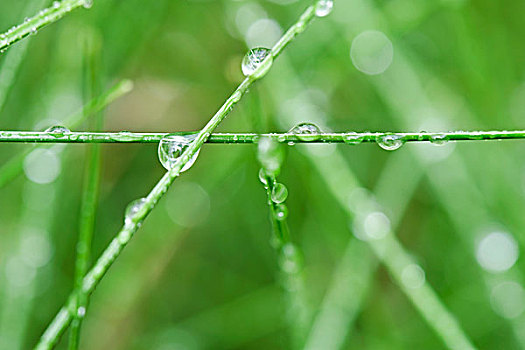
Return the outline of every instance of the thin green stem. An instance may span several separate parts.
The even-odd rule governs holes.
[[[96,144],[91,147],[89,161],[86,167],[84,189],[82,199],[79,226],[79,230],[77,246],[77,255],[75,267],[74,286],[76,297],[74,308],[71,310],[73,317],[69,340],[69,350],[77,350],[79,347],[81,326],[87,311],[89,296],[82,292],[82,285],[83,279],[88,269],[91,256],[91,249],[97,208],[99,189],[101,161],[101,144]],[[98,95],[96,60],[97,47],[95,42],[88,36],[85,46],[86,57],[85,82],[85,94],[87,98]],[[96,130],[103,129],[103,112],[98,112],[92,123]]]
[[[260,141],[258,148],[258,158],[262,167],[259,173],[259,178],[266,191],[273,231],[272,245],[277,254],[280,271],[282,285],[286,292],[288,299],[287,317],[291,331],[292,348],[300,348],[302,341],[303,335],[306,330],[309,316],[306,305],[303,273],[303,264],[302,253],[299,247],[292,242],[287,222],[288,210],[285,202],[288,195],[288,191],[284,184],[278,183],[276,177],[280,170],[283,159],[282,147],[274,140],[267,138]]]
[[[203,142],[222,144],[256,144],[261,137],[266,137],[291,145],[298,143],[345,143],[353,145],[364,143],[388,143],[393,141],[402,144],[407,143],[430,142],[438,145],[451,141],[485,141],[496,140],[525,139],[525,130],[517,130],[515,131],[454,131],[434,133],[423,132],[419,133],[366,132],[362,133],[351,132],[341,133],[320,133],[314,136],[308,135],[299,135],[292,133],[270,133],[266,134],[244,133],[218,133],[212,134]],[[169,133],[137,133],[125,131],[117,132],[67,132],[63,133],[34,131],[0,131],[0,142],[39,143],[157,143]],[[180,132],[179,135],[199,135],[199,132]]]
[[[71,128],[75,128],[79,126],[91,115],[101,110],[115,100],[131,91],[133,84],[130,80],[122,80],[102,95],[92,100],[78,111],[64,119],[64,126]],[[16,155],[4,164],[0,169],[0,188],[8,183],[22,172],[23,166],[23,162],[28,153],[32,151],[35,148],[31,148],[21,153]]]
[[[57,21],[71,11],[82,6],[87,7],[91,7],[91,0],[64,0],[62,1],[54,1],[50,7],[42,10],[34,16],[25,20],[23,23],[13,27],[6,32],[0,35],[0,52],[2,52],[15,43],[30,35],[35,34],[42,28],[52,23]]]
[[[217,127],[229,113],[235,104],[239,102],[248,89],[260,76],[256,70],[254,74],[246,78],[238,87],[199,133],[195,139],[177,160],[171,169],[164,175],[138,207],[130,215],[125,217],[125,224],[99,258],[83,280],[82,291],[87,295],[92,293],[107,271],[141,225],[145,218],[153,209],[162,196],[166,193],[169,187],[180,174],[182,169],[195,155]],[[74,302],[74,293],[72,293],[65,304],[45,331],[35,349],[49,349],[54,346],[63,332],[72,320],[71,308]],[[275,59],[281,52],[283,48],[300,32],[297,27],[293,26],[285,35],[286,39],[281,39],[282,44],[272,51],[272,55]],[[309,19],[306,23],[310,22],[314,15],[313,6],[309,6],[302,16],[300,20],[304,21],[305,13]]]
[[[30,40],[26,40],[23,44],[19,45],[18,49],[12,50],[5,55],[3,62],[0,68],[0,85],[0,114],[7,99],[8,94],[14,83],[20,66],[26,54]],[[44,6],[46,0],[37,0],[35,1],[30,1],[25,7],[23,12],[29,14]]]

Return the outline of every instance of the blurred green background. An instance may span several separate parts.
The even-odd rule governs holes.
[[[525,295],[522,273],[525,268],[519,254],[525,244],[525,141],[451,143],[443,146],[411,144],[389,153],[373,144],[286,147],[286,158],[279,180],[288,186],[289,224],[293,240],[303,251],[308,316],[298,346],[323,349],[442,349],[446,347],[389,273],[354,235],[353,217],[363,196],[376,198],[399,240],[418,265],[401,272],[406,289],[416,289],[428,282],[474,344],[481,349],[525,349]],[[266,77],[255,85],[217,131],[222,132],[285,132],[301,121],[312,121],[326,131],[433,131],[522,128],[525,115],[525,49],[522,1],[458,0],[337,0],[331,16],[317,20],[285,50]],[[294,324],[287,318],[286,291],[280,282],[277,254],[270,245],[271,231],[266,194],[259,180],[255,145],[205,145],[195,165],[175,182],[93,294],[82,333],[81,349],[291,349]],[[88,32],[101,40],[99,82],[106,89],[123,77],[134,80],[134,91],[111,104],[105,112],[105,130],[174,132],[200,129],[241,81],[240,61],[249,47],[271,46],[311,2],[288,0],[177,0],[138,1],[96,0],[91,10],[80,9],[0,54],[0,130],[42,130],[58,123],[83,105],[83,38]],[[88,144],[55,147],[35,167],[26,159],[23,173],[0,189],[0,349],[30,349],[72,290],[80,202]],[[148,193],[164,172],[157,158],[156,144],[103,145],[102,179],[93,250],[96,258],[123,224],[124,209],[129,202]],[[0,31],[4,31],[51,3],[42,0],[0,1]],[[0,165],[34,146],[19,144],[0,144]],[[338,171],[352,171],[360,183],[347,183]],[[57,348],[67,348],[66,336]]]

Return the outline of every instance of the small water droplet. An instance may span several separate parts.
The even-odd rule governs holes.
[[[83,4],[82,4],[84,8],[88,9],[92,7],[93,3],[93,0],[84,0]]]
[[[363,142],[365,138],[366,137],[361,134],[355,133],[347,133],[343,135],[343,141],[347,144],[351,145],[355,145],[359,144]]]
[[[86,312],[86,308],[82,306],[80,307],[78,307],[77,312],[77,316],[81,318],[83,318],[85,316]]]
[[[266,188],[268,184],[267,177],[267,176],[264,170],[264,169],[261,168],[259,172],[259,179],[262,184],[263,184]]]
[[[280,260],[280,265],[283,270],[288,273],[299,273],[301,266],[300,261],[301,263],[301,255],[299,250],[291,243],[286,243],[282,248],[282,254]]]
[[[270,137],[265,136],[260,139],[258,143],[258,152],[257,157],[262,166],[268,174],[274,175],[278,173],[282,163],[284,156],[282,148],[278,142],[274,139]]]
[[[52,3],[52,7],[55,9],[59,8],[60,7],[60,3],[59,1],[55,1]]]
[[[275,203],[282,203],[286,200],[288,195],[288,191],[285,185],[280,183],[276,183],[273,188],[271,194],[271,200]]]
[[[443,145],[448,142],[448,136],[445,134],[434,134],[430,136],[430,141],[432,144],[439,145]]]
[[[250,50],[245,56],[242,61],[242,71],[245,76],[251,76],[258,79],[264,76],[269,70],[273,62],[273,57],[270,49],[259,47]]]
[[[296,135],[299,140],[306,141],[315,141],[319,139],[320,137],[321,130],[320,129],[317,125],[310,123],[304,122],[306,123],[300,123],[290,130],[290,132]]]
[[[198,136],[194,134],[190,135],[168,134],[159,142],[158,152],[159,160],[165,169],[170,170],[173,168],[179,159],[195,139]],[[184,166],[182,167],[181,172],[188,170],[193,165],[199,154],[200,150],[199,149],[189,161],[186,157],[180,160],[186,162]]]
[[[239,102],[242,96],[242,95],[241,91],[236,90],[232,95],[231,97],[232,101],[236,103]]]
[[[125,225],[130,225],[133,223],[132,219],[135,214],[141,210],[143,206],[146,201],[146,198],[140,198],[128,203],[130,204],[126,207],[125,214],[125,220],[124,218]]]
[[[123,142],[130,142],[139,139],[140,141],[141,137],[142,136],[140,136],[128,131],[122,131],[118,133],[111,136],[112,139],[116,141]]]
[[[56,126],[52,126],[45,130],[45,132],[50,133],[52,133],[54,137],[63,137],[65,133],[70,133],[71,131],[67,128],[63,126],[57,125]]]
[[[404,143],[404,139],[403,141],[402,136],[394,134],[390,134],[386,135],[382,135],[377,137],[376,141],[380,147],[384,149],[389,151],[393,151],[399,149]]]
[[[315,15],[318,17],[323,17],[327,16],[332,12],[333,6],[334,5],[333,0],[319,0],[315,6]]]
[[[286,205],[284,204],[277,204],[275,209],[275,213],[277,220],[282,221],[286,219],[288,215],[288,209]]]

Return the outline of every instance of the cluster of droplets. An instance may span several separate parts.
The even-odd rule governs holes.
[[[67,133],[71,133],[71,132],[67,127],[59,125],[54,125],[56,126],[52,126],[45,130],[45,132],[52,134],[52,136],[57,138],[62,137]]]
[[[300,141],[310,142],[318,140],[321,136],[321,129],[316,125],[312,123],[307,122],[303,122],[293,127],[289,132],[295,135]]]
[[[244,57],[242,61],[242,71],[245,76],[249,76],[255,79],[259,79],[263,77],[270,69],[272,65],[273,61],[273,56],[271,50],[267,48],[259,47],[250,50]]]
[[[288,209],[284,203],[288,196],[288,191],[285,185],[277,182],[276,177],[280,170],[284,155],[282,149],[277,141],[267,137],[259,139],[258,148],[258,159],[262,166],[259,173],[259,179],[269,193],[269,199],[274,209],[274,215],[277,220],[285,220],[288,214]]]
[[[264,186],[269,192],[269,198],[274,209],[274,215],[277,220],[282,221],[286,219],[288,215],[288,208],[284,203],[288,196],[288,189],[284,184],[277,182],[274,176],[267,174],[264,168],[261,168],[259,174],[259,179]]]
[[[168,134],[160,141],[158,149],[158,156],[161,163],[166,170],[172,170],[179,160],[184,164],[181,169],[181,173],[191,168],[198,156],[200,151],[200,148],[190,159],[188,156],[184,156],[185,151],[188,149],[197,136],[196,134],[187,135],[173,134]]]

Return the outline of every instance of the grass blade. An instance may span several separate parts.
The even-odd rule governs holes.
[[[0,35],[0,52],[4,52],[8,48],[15,43],[30,35],[35,34],[41,29],[46,26],[57,21],[71,11],[81,6],[90,7],[92,3],[91,0],[64,0],[60,1],[54,1],[51,6],[41,11],[33,17],[29,18],[19,25],[13,27],[6,32]]]
[[[173,166],[161,179],[143,200],[141,206],[135,209],[133,214],[126,218],[125,224],[100,257],[84,279],[83,284],[83,293],[88,294],[92,293],[107,271],[141,225],[145,218],[153,209],[162,196],[166,193],[169,187],[180,174],[183,168],[196,154],[211,134],[240,100],[250,87],[261,76],[249,75],[238,87],[199,133],[195,139],[177,160]],[[72,294],[65,305],[58,313],[42,336],[35,349],[51,349],[71,321],[72,316],[70,312],[74,299]],[[285,34],[286,40],[280,40],[275,52],[271,52],[273,59],[278,56],[284,46],[293,40],[298,33],[302,32],[315,16],[315,8],[313,5],[308,7],[298,21],[302,26],[293,25]]]
[[[105,107],[116,99],[131,91],[133,85],[131,81],[127,80],[123,80],[102,95],[92,100],[86,105],[83,108],[64,119],[64,125],[69,128],[75,128],[79,126],[91,115],[105,108]],[[10,182],[20,174],[22,173],[24,158],[35,148],[31,148],[13,157],[0,168],[0,188],[1,188]]]

